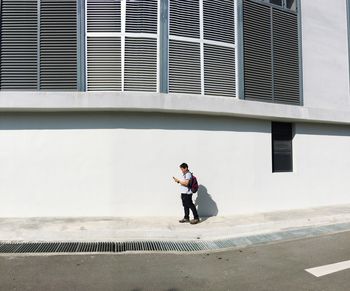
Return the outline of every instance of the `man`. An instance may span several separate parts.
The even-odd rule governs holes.
[[[186,163],[182,163],[180,166],[180,169],[183,175],[183,180],[180,180],[174,177],[173,176],[174,181],[180,184],[181,194],[182,203],[184,208],[184,214],[185,214],[183,219],[179,220],[180,223],[184,223],[189,222],[192,224],[196,224],[199,223],[199,218],[195,205],[193,204],[192,197],[193,194],[190,188],[190,181],[192,177],[192,175],[190,172]],[[193,214],[194,218],[195,219],[191,220],[189,219],[189,210],[190,208]]]

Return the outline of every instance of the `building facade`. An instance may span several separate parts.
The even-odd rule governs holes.
[[[350,179],[349,6],[346,0],[326,1],[296,0],[1,0],[0,77],[0,217],[89,216],[182,216],[178,185],[171,178],[180,174],[178,166],[186,161],[200,182],[199,193],[193,196],[201,216],[244,214],[350,203],[349,183]]]

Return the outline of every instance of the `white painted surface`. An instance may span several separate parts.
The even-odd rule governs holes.
[[[304,270],[317,277],[320,277],[334,273],[348,269],[350,269],[350,259],[349,261],[345,261],[337,263],[331,264],[313,268],[308,269]]]
[[[346,0],[337,0],[333,1],[325,0],[301,0],[302,26],[303,73],[304,81],[304,105],[311,108],[320,108],[342,110],[350,111],[349,84],[349,68],[347,18]]]
[[[52,113],[32,114],[17,114],[9,113],[0,115],[0,217],[43,216],[183,216],[177,184],[172,181],[172,175],[180,175],[178,165],[184,161],[188,163],[202,186],[198,201],[200,215],[229,215],[350,203],[348,188],[350,161],[350,127],[297,124],[294,142],[294,172],[273,174],[271,170],[271,145],[270,122],[245,119],[210,117],[190,117],[185,115],[110,113],[101,114],[84,113],[57,114]]]

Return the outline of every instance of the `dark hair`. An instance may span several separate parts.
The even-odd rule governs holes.
[[[180,166],[180,168],[184,168],[184,169],[188,168],[188,164],[186,163],[182,163]]]

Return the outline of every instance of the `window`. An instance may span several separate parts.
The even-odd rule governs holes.
[[[294,11],[287,11],[284,7],[280,7],[267,3],[248,0],[244,0],[243,5],[243,24],[244,84],[244,98],[248,100],[262,101],[287,104],[301,105],[300,90],[299,38],[298,21],[298,14]],[[295,8],[295,1],[281,2],[287,4]],[[280,1],[270,1],[277,5]]]
[[[294,11],[296,11],[296,4],[297,0],[255,0],[258,1],[271,4],[282,7],[282,8]]]
[[[293,131],[293,127],[291,123],[272,122],[272,166],[273,172],[293,172],[293,160],[292,149]]]
[[[283,5],[283,1],[281,0],[270,0],[270,3],[275,5],[282,6]]]
[[[286,0],[286,8],[288,9],[292,9],[290,10],[296,11],[296,7],[297,3],[296,5],[297,0]]]

